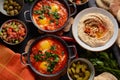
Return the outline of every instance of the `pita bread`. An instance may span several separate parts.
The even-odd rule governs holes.
[[[117,13],[120,8],[120,0],[113,0],[110,5],[110,10],[114,16],[117,16]]]
[[[120,10],[118,10],[117,15],[118,16],[116,16],[118,21],[120,22]]]
[[[107,72],[103,72],[103,73],[95,77],[94,80],[119,80],[112,74]]]
[[[96,0],[96,2],[97,6],[104,9],[109,10],[109,6],[107,6],[104,2],[103,4],[102,0]]]
[[[107,6],[111,6],[110,5],[113,0],[102,0],[102,2],[106,4]]]

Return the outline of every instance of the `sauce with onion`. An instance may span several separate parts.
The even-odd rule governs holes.
[[[33,14],[32,12],[33,19],[35,23],[35,25],[36,23],[38,27],[44,30],[46,30],[51,31],[56,30],[60,28],[64,25],[68,18],[68,14],[66,9],[65,6],[58,1],[56,0],[42,0],[38,2],[37,2],[33,9]]]
[[[45,38],[37,42],[32,48],[30,58],[32,65],[38,72],[45,74],[51,74],[51,73],[53,74],[59,71],[64,68],[64,67],[66,64],[68,57],[68,53],[66,49],[62,43],[56,39],[50,37],[46,37],[48,38]]]

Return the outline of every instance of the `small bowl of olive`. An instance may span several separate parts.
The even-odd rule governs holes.
[[[68,64],[67,73],[69,80],[94,80],[94,78],[95,72],[94,67],[90,61],[84,58],[78,58],[73,60],[69,63],[71,64]]]
[[[18,15],[21,11],[24,5],[24,0],[0,0],[0,7],[1,13],[7,16],[14,16]]]

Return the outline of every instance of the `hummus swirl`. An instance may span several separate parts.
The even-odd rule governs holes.
[[[87,14],[80,19],[78,26],[78,36],[83,42],[92,47],[97,47],[105,45],[110,39],[113,35],[114,28],[112,27],[114,27],[112,21],[106,16],[102,14],[98,13],[91,13]]]

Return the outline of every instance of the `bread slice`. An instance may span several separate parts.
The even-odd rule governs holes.
[[[117,13],[120,8],[120,0],[113,0],[110,5],[110,9],[111,13],[115,16],[117,16]]]
[[[117,17],[116,15],[118,21],[119,21],[120,24],[120,8],[117,13]]]
[[[111,6],[109,5],[111,4],[113,0],[102,0],[102,2],[106,4],[107,6]]]
[[[109,6],[105,4],[102,0],[96,0],[96,2],[97,6],[104,9],[109,10]]]
[[[108,72],[103,72],[103,73],[95,77],[94,80],[118,80],[114,75]]]

